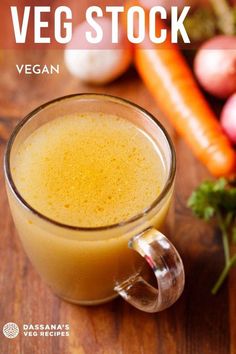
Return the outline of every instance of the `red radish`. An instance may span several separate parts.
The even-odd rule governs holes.
[[[194,68],[195,74],[203,88],[214,96],[221,98],[227,98],[236,91],[236,36],[228,36],[220,35],[206,42],[200,49],[195,57]]]
[[[236,93],[234,93],[228,100],[226,103],[224,108],[222,112],[221,119],[221,123],[223,127],[223,128],[230,139],[235,145],[236,143]]]
[[[74,31],[72,40],[65,50],[65,63],[70,73],[80,79],[80,80],[94,84],[105,84],[115,79],[126,71],[132,60],[132,49],[131,45],[128,41],[125,31],[120,24],[119,29],[119,44],[113,44],[111,39],[112,23],[109,18],[99,18],[95,20],[101,27],[103,31],[103,39],[97,44],[90,44],[86,39],[86,31],[93,32],[86,21],[79,25]]]

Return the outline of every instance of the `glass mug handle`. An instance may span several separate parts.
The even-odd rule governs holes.
[[[157,289],[150,284],[140,275],[136,275],[121,283],[116,285],[115,290],[124,299],[133,306],[143,311],[152,313],[161,311],[171,306],[180,296],[184,287],[185,277],[183,263],[177,251],[170,241],[160,232],[153,228],[150,228],[135,236],[129,241],[128,247],[138,252],[141,256],[145,258],[148,263],[151,267],[157,280]]]

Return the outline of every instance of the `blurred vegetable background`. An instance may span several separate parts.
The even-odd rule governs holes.
[[[200,2],[200,6],[197,7],[187,19],[186,17],[185,25],[192,42],[201,42],[212,37],[217,34],[232,35],[236,35],[236,8],[235,1],[223,0],[211,0],[207,1]]]
[[[202,159],[208,142],[214,140],[226,161],[235,154],[236,121],[235,117],[236,103],[235,92],[227,98],[219,98],[202,86],[194,70],[197,53],[207,41],[219,36],[235,36],[235,34],[225,34],[217,25],[217,17],[209,0],[197,0],[192,2],[190,17],[192,28],[202,35],[196,39],[192,39],[191,49],[181,46],[167,49],[167,54],[155,47],[146,54],[133,46],[125,49],[128,59],[127,67],[120,65],[122,57],[116,56],[112,61],[108,50],[103,57],[100,61],[101,50],[95,56],[91,53],[79,58],[79,65],[73,60],[65,65],[65,50],[55,50],[46,44],[43,48],[19,48],[1,51],[0,62],[1,73],[0,80],[0,158],[2,159],[7,140],[17,122],[29,112],[47,101],[63,95],[86,92],[105,93],[121,97],[139,104],[156,116],[169,132],[176,149],[178,163],[174,200],[165,225],[165,231],[181,254],[186,270],[186,286],[182,297],[172,308],[154,316],[137,311],[118,299],[108,304],[90,308],[79,307],[57,299],[41,281],[22,251],[9,211],[3,180],[3,171],[0,169],[0,238],[1,244],[0,251],[1,265],[0,288],[1,292],[0,313],[2,324],[12,321],[18,324],[26,323],[69,323],[70,337],[25,337],[22,333],[15,339],[0,338],[0,352],[15,354],[43,353],[47,354],[64,353],[106,353],[219,354],[236,354],[236,269],[232,268],[230,276],[214,297],[210,293],[219,275],[225,276],[233,263],[236,250],[233,222],[227,229],[226,252],[225,262],[218,218],[212,216],[208,223],[195,217],[187,205],[187,200],[196,188],[197,196],[212,204],[201,204],[210,216],[217,202],[224,216],[226,211],[220,198],[229,193],[235,202],[235,181],[227,179],[223,182],[209,173],[204,166],[212,165],[218,155],[212,147],[206,149],[208,158],[200,164],[193,154],[193,144],[198,151],[200,145]],[[123,5],[120,0],[67,0],[63,3],[73,9],[75,27],[84,20],[84,14],[87,7],[95,4],[103,6],[114,4]],[[15,64],[60,65],[60,75],[18,75]],[[3,36],[9,38],[12,24],[3,11],[1,19]],[[189,146],[184,143],[188,135],[187,122],[184,113],[191,111],[195,122],[192,126]],[[193,24],[192,17],[208,10],[212,22],[200,18],[198,28]],[[1,6],[13,3],[22,8],[29,5],[30,0],[3,0]],[[160,113],[164,106],[159,97],[161,89],[167,93],[162,96],[165,104],[170,106],[169,115]],[[135,67],[141,67],[141,58],[150,60],[152,65],[141,69],[139,75]],[[178,133],[175,116],[170,109],[178,107]],[[144,76],[153,82],[153,90],[148,90]],[[48,0],[52,7],[62,5],[59,0]],[[179,69],[173,62],[175,57],[183,64]],[[196,196],[193,208],[202,206]],[[232,11],[236,1],[226,1]],[[209,123],[209,115],[214,128],[204,129]],[[142,4],[148,7],[152,0],[143,0]],[[218,131],[223,140],[223,145],[217,139]],[[215,76],[221,74],[222,61]],[[37,0],[31,1],[33,5],[44,3]],[[53,24],[53,12],[47,18]],[[161,70],[161,63],[165,63],[165,71]],[[212,194],[218,198],[212,203]],[[214,139],[210,131],[217,132]],[[90,83],[93,74],[96,82]],[[33,35],[33,25],[28,32]],[[164,78],[163,73],[167,74],[168,82]],[[225,49],[222,62],[227,55]],[[107,59],[112,66],[105,65]],[[224,80],[223,88],[229,84]],[[77,41],[75,32],[73,40]],[[202,185],[206,179],[209,183]],[[187,0],[181,4],[189,4]],[[222,146],[227,146],[226,152]]]

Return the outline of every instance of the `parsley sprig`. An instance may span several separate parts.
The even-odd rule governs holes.
[[[236,263],[236,254],[232,255],[230,253],[230,245],[232,242],[236,243],[236,186],[232,183],[225,179],[222,178],[216,181],[205,181],[193,192],[188,201],[188,205],[196,216],[201,219],[208,221],[215,219],[221,232],[224,251],[225,259],[225,265],[219,277],[212,290],[212,294],[216,294],[227,276],[230,270]]]

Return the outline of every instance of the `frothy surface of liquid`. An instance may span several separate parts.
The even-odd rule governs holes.
[[[62,223],[84,227],[92,227],[108,225],[124,221],[138,214],[150,205],[158,197],[164,182],[164,167],[154,143],[136,126],[124,119],[116,116],[90,113],[60,117],[44,125],[31,134],[20,147],[12,163],[13,178],[18,189],[23,197],[30,205],[43,214]]]

